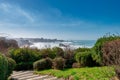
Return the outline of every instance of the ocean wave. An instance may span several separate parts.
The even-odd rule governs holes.
[[[40,42],[34,43],[31,45],[29,46],[32,48],[36,48],[40,49],[45,48],[51,48],[55,47],[66,48],[67,47],[75,49],[78,48],[84,48],[84,47],[88,48],[92,48],[95,42],[93,41],[94,42],[88,41],[90,42],[80,41],[79,42],[75,41],[76,42],[70,41],[72,42],[68,41],[69,42],[65,41],[67,42]]]

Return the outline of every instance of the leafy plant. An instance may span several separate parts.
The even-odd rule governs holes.
[[[18,70],[26,70],[33,69],[33,62],[34,62],[40,59],[39,54],[40,56],[39,52],[38,52],[35,50],[27,48],[21,48],[19,49],[11,50],[9,56],[10,57],[15,60],[17,64],[15,69]]]
[[[83,52],[90,51],[91,51],[91,48],[77,48],[76,50],[75,48],[75,53]]]
[[[97,40],[97,43],[96,41],[94,48],[93,46],[93,51],[94,51],[92,55],[92,57],[95,61],[101,65],[102,65],[102,58],[103,54],[102,49],[103,45],[107,42],[115,40],[119,40],[120,38],[119,34],[118,36],[116,35],[106,35],[102,37]]]
[[[34,62],[33,66],[34,68],[34,70],[41,70],[48,69],[52,68],[52,59],[48,58],[44,58],[46,59],[37,60],[39,61]]]
[[[72,65],[75,61],[74,57],[75,55],[74,50],[69,49],[65,49],[64,52],[65,66],[66,64],[65,68],[72,68]]]
[[[93,53],[90,51],[88,52],[81,52],[76,54],[75,58],[78,63],[80,63],[80,65],[84,67],[85,66],[91,66],[89,67],[93,66],[96,66],[95,60],[94,62],[91,55]]]
[[[47,58],[48,57],[54,59],[56,55],[50,48],[45,48],[47,49],[41,49],[40,52],[42,58]]]
[[[56,69],[60,69],[60,70],[64,69],[65,65],[65,59],[61,57],[58,57],[54,59],[53,62],[53,68]]]
[[[57,54],[56,55],[56,57],[64,57],[64,53],[63,49],[58,47],[53,47],[55,48],[52,48],[53,53]]]
[[[11,58],[7,57],[8,65],[8,76],[10,76],[10,75],[14,69],[16,65],[16,62]]]
[[[0,80],[7,80],[9,74],[8,73],[8,63],[7,58],[0,53]]]

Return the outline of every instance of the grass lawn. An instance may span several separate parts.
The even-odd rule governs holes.
[[[59,78],[61,77],[65,78],[69,78],[67,77],[71,76],[75,79],[73,80],[111,80],[109,79],[115,75],[114,69],[111,67],[94,67],[92,68],[76,68],[61,70],[56,70],[52,69],[40,71],[35,71],[35,73],[40,74],[46,74],[55,76]]]

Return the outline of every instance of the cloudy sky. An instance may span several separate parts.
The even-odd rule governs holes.
[[[93,40],[98,38],[101,36],[105,35],[105,34],[110,32],[111,34],[114,33],[120,33],[120,0],[0,0],[0,34],[4,33],[9,34],[13,37],[39,37],[50,38],[67,39],[71,39],[76,40],[81,39],[83,40],[88,39]]]

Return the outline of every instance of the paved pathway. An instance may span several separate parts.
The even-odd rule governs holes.
[[[11,80],[62,80],[64,79],[59,79],[56,77],[51,76],[47,75],[38,75],[33,73],[33,71],[14,71],[12,75],[9,77],[13,79]]]

